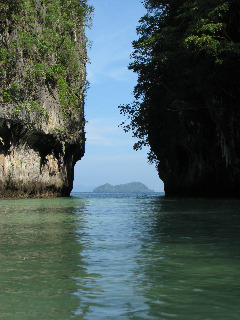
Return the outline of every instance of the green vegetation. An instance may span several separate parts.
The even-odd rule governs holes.
[[[86,39],[82,31],[84,27],[90,23],[90,19],[92,7],[87,5],[87,0],[40,0],[9,0],[6,2],[0,1],[0,102],[11,103],[17,106],[17,110],[20,110],[22,105],[30,105],[31,109],[39,110],[39,87],[47,86],[50,92],[57,91],[59,96],[61,106],[66,116],[69,115],[80,107],[84,94],[85,72],[84,66],[86,61]]]
[[[154,192],[153,190],[147,189],[149,188],[142,183],[138,182],[132,182],[130,183],[122,184],[113,186],[113,185],[107,183],[98,187],[93,190],[93,192],[100,193],[120,193],[118,192],[131,193],[137,192],[139,193],[144,192],[142,193]]]
[[[210,148],[214,145],[213,140],[217,140],[215,149],[220,148],[228,166],[234,156],[229,150],[237,145],[239,139],[240,99],[240,31],[239,27],[240,15],[240,2],[236,0],[214,0],[210,1],[198,0],[193,1],[185,0],[171,0],[167,1],[153,0],[144,0],[147,13],[141,20],[138,29],[139,39],[133,42],[134,51],[132,55],[133,61],[128,67],[138,74],[138,83],[134,89],[135,103],[119,107],[121,112],[129,118],[123,125],[126,131],[132,130],[135,137],[140,141],[133,147],[137,149],[146,144],[150,144],[153,152],[150,156],[150,161],[157,154],[159,161],[162,153],[162,164],[167,158],[168,164],[178,154],[177,147],[181,147],[184,154],[185,163],[191,160],[193,147],[198,148],[198,154],[202,153],[206,159],[209,149],[201,150],[201,140],[208,139]],[[189,139],[182,144],[180,138],[189,135]],[[193,145],[193,139],[199,139],[199,145]]]

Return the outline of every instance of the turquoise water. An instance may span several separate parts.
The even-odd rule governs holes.
[[[165,320],[170,319],[189,320],[240,320],[240,288],[239,284],[240,274],[239,264],[240,260],[240,200],[188,199],[167,199],[155,194],[124,195],[80,193],[73,194],[71,198],[14,200],[1,200],[0,215],[0,319],[72,319],[101,320],[105,319],[124,320],[132,319]]]

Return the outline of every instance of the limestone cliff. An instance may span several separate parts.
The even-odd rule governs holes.
[[[25,0],[10,1],[0,4],[0,113],[0,197],[19,197],[68,196],[72,188],[74,164],[84,155],[84,95],[86,52],[84,26],[89,9],[84,1],[71,1]]]
[[[222,114],[219,118],[219,109],[211,113],[205,108],[199,110],[186,110],[180,113],[170,111],[165,111],[164,118],[155,110],[155,114],[152,118],[151,127],[149,131],[149,140],[152,148],[158,160],[158,170],[159,176],[164,182],[165,193],[169,196],[194,196],[203,197],[208,196],[217,197],[222,196],[227,197],[229,196],[240,197],[240,172],[239,125],[237,120],[240,112],[228,109],[222,110]]]
[[[240,197],[240,53],[240,31],[239,27],[240,11],[240,2],[228,0],[208,1],[197,0],[193,1],[162,1],[144,0],[147,13],[141,20],[137,30],[139,37],[133,44],[133,61],[128,67],[138,74],[138,82],[134,89],[135,100],[131,105],[120,106],[121,113],[127,116],[131,121],[124,124],[125,131],[133,130],[133,136],[139,139],[133,148],[138,149],[145,145],[150,145],[150,160],[157,161],[159,176],[163,180],[166,196],[229,196]]]

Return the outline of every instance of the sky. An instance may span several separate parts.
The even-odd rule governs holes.
[[[118,106],[129,103],[134,102],[133,89],[137,82],[137,75],[128,69],[132,47],[132,41],[137,39],[136,29],[139,19],[147,12],[140,0],[88,0],[89,4],[94,6],[94,12],[91,30],[86,28],[86,35],[91,44],[87,51],[90,62],[87,66],[87,79],[90,83],[85,102],[86,134],[85,156],[75,164],[73,191],[89,191],[98,186],[107,183],[114,185],[132,182],[142,182],[149,188],[157,192],[162,192],[164,188],[154,164],[150,165],[147,159],[148,148],[138,151],[133,150],[133,144],[138,141],[132,137],[132,133],[125,133],[119,125],[125,120],[119,111]]]

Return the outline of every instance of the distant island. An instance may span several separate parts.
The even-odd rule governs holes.
[[[142,183],[138,182],[132,182],[130,183],[122,184],[113,186],[113,185],[107,183],[98,187],[93,190],[94,193],[125,193],[140,192],[145,193],[154,192],[154,190],[150,190],[147,186]]]

